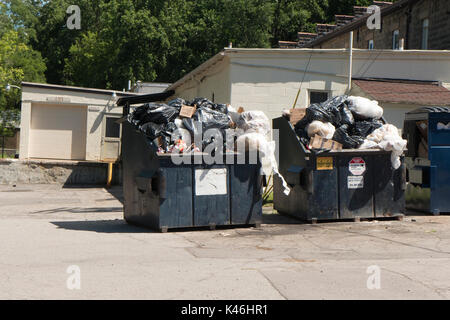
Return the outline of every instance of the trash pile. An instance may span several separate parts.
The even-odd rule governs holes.
[[[383,113],[383,108],[379,106],[377,101],[370,100],[366,98],[353,96],[342,95],[337,96],[319,104],[312,104],[303,111],[304,115],[299,121],[297,116],[294,124],[292,121],[292,111],[284,111],[283,116],[289,118],[294,126],[295,131],[300,140],[306,148],[318,152],[330,150],[353,149],[369,149],[376,148],[388,151],[392,151],[392,165],[395,170],[400,166],[400,156],[406,148],[407,141],[401,138],[396,127],[389,124],[384,124],[382,119]]]
[[[201,152],[202,150],[222,153],[238,151],[257,151],[264,175],[269,176],[273,172],[280,177],[285,188],[285,193],[289,194],[289,189],[286,183],[279,173],[275,156],[275,142],[270,140],[271,127],[268,117],[261,111],[244,111],[242,107],[237,110],[230,105],[224,104],[216,104],[205,98],[196,98],[191,101],[178,98],[166,103],[148,103],[137,108],[128,115],[128,121],[147,136],[151,144],[156,145],[158,153],[184,153]],[[229,129],[235,129],[232,142],[227,141],[228,136],[225,131]],[[205,134],[209,129],[216,129],[222,136],[219,140],[217,135]],[[196,145],[196,137],[200,137],[201,145]]]

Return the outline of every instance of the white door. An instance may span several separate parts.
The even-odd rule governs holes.
[[[59,105],[33,104],[31,110],[30,145],[30,158],[37,158],[60,159],[69,160],[85,160],[86,154],[86,142],[87,108],[82,106]]]
[[[102,149],[101,160],[104,161],[115,161],[120,158],[121,142],[121,125],[116,122],[120,119],[120,115],[111,115],[105,114],[103,121]]]

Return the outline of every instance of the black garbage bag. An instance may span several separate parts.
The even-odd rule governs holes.
[[[338,127],[345,124],[349,125],[353,125],[355,122],[355,120],[353,114],[345,103],[343,103],[340,107],[340,122],[338,126]]]
[[[154,139],[160,136],[161,136],[165,126],[164,124],[158,124],[151,122],[147,122],[139,127],[141,131],[145,133],[150,139]]]
[[[198,109],[199,108],[205,107],[208,108],[213,109],[215,104],[209,100],[205,98],[201,98],[197,97],[191,101],[189,105],[192,106],[196,105]]]
[[[321,103],[321,105],[324,109],[329,110],[336,109],[340,109],[340,108],[346,101],[348,97],[347,95],[339,95],[341,96],[336,96],[327,100],[326,101]]]
[[[204,107],[200,107],[202,108],[197,109],[193,117],[191,118],[183,118],[183,124],[186,128],[189,131],[193,134],[196,134],[198,130],[194,124],[194,122],[201,123],[201,127],[203,131],[203,133],[209,129],[215,128],[220,129],[226,129],[230,127],[230,118],[226,114]]]
[[[147,118],[148,118],[147,112],[148,106],[146,105],[142,105],[144,106],[137,107],[133,112],[128,115],[128,121],[136,126],[138,126],[145,123],[149,121]]]
[[[354,135],[349,135],[350,127],[347,125],[343,125],[336,129],[336,130],[332,139],[333,140],[342,144],[344,149],[355,149],[359,147],[364,141],[364,138],[360,136]]]
[[[308,123],[310,123],[316,120],[324,122],[329,122],[333,123],[334,117],[328,110],[322,107],[322,105],[318,104],[312,104],[307,108],[306,109],[306,114],[304,118],[307,122]]]
[[[306,113],[305,117],[308,122],[309,123],[316,120],[324,122],[328,122],[332,123],[336,127],[342,126],[342,117],[341,110],[345,104],[347,96],[337,96],[319,104],[312,104],[306,109]]]
[[[307,119],[303,118],[302,120],[298,121],[294,127],[294,131],[295,131],[298,137],[302,144],[306,147],[309,143],[309,137],[307,133],[307,129],[306,128],[309,123]]]
[[[382,126],[384,124],[379,120],[368,120],[366,121],[359,121],[355,122],[352,128],[352,135],[355,135],[360,136],[365,138],[369,135],[374,131]]]
[[[177,98],[172,100],[167,103],[169,106],[177,108],[179,110],[181,109],[182,105],[188,105],[188,102],[181,98]]]
[[[176,107],[172,107],[165,104],[156,104],[150,103],[152,104],[148,104],[147,113],[145,120],[148,120],[148,122],[152,122],[158,124],[166,124],[175,120],[175,118],[179,115],[179,111]]]
[[[212,108],[210,109],[212,109],[219,112],[226,114],[228,114],[228,108],[226,104],[214,104]]]

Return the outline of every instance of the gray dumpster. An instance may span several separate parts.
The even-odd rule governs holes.
[[[238,225],[250,225],[259,226],[262,218],[262,180],[260,163],[252,164],[238,164],[237,154],[230,154],[235,160],[230,164],[224,157],[222,163],[206,164],[202,153],[194,153],[187,156],[190,160],[188,164],[175,164],[170,154],[161,154],[157,152],[146,136],[127,121],[122,120],[122,150],[124,205],[124,219],[130,223],[155,229],[164,232],[172,228],[207,227]],[[124,107],[124,117],[129,111],[129,104]],[[141,98],[138,103],[149,101]],[[126,100],[121,102],[128,104]]]
[[[390,152],[379,150],[349,150],[331,151],[317,154],[306,149],[299,140],[291,124],[284,117],[273,119],[273,128],[279,130],[279,170],[292,190],[287,197],[283,192],[280,179],[274,178],[274,209],[307,221],[370,218],[398,216],[404,211],[405,203],[405,167],[403,163],[399,169],[393,170],[391,163]]]

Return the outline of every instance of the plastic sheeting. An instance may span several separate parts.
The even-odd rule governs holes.
[[[381,127],[377,129],[371,134],[368,136],[360,148],[378,148],[382,149],[386,151],[392,151],[391,156],[391,161],[393,169],[398,169],[401,164],[400,157],[403,153],[406,148],[407,144],[407,140],[402,139],[396,127],[390,124],[386,124]]]

